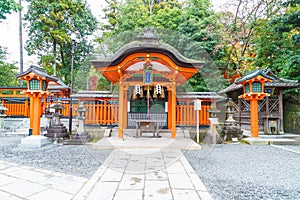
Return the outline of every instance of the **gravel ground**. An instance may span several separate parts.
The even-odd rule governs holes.
[[[228,144],[226,145],[215,145],[214,148],[207,148],[203,150],[195,151],[188,151],[184,154],[212,196],[214,200],[223,199],[279,199],[300,199],[300,172],[300,154],[295,153],[282,149],[270,146],[259,146],[239,144]],[[293,150],[300,150],[299,146],[292,146]],[[284,146],[282,147],[289,148],[289,146]]]
[[[0,159],[5,161],[12,162],[24,165],[53,171],[71,175],[78,176],[86,178],[91,178],[91,177],[101,165],[108,155],[110,154],[111,150],[93,150],[90,145],[55,145],[51,144],[38,149],[33,150],[29,150],[19,149],[18,146],[22,137],[0,137]]]

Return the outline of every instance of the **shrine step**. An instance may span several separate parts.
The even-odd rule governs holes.
[[[131,137],[136,137],[136,129],[124,129],[124,133],[123,131],[124,136]],[[167,129],[160,129],[159,132],[159,136],[162,137],[171,137],[171,130]],[[176,132],[176,137],[188,137],[189,139],[189,133],[187,133],[186,129],[185,131],[181,129],[177,129]],[[149,132],[144,131],[146,132],[143,132],[141,137],[153,137],[153,132],[149,131]],[[118,130],[116,129],[111,132],[113,132],[117,133]],[[156,137],[156,134],[155,135]]]

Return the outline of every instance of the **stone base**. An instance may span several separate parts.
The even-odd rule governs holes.
[[[55,127],[55,125],[50,128],[47,129],[47,134],[44,136],[51,138],[64,138],[69,136],[68,131],[67,133],[67,128],[61,124],[62,125],[56,125]]]
[[[90,139],[91,141],[91,137],[86,133],[85,133],[81,135],[74,134],[76,135],[71,135],[70,138],[72,139],[66,140],[63,142],[65,145],[81,145],[87,143]]]
[[[33,136],[28,136],[25,138],[21,139],[21,144],[17,145],[21,148],[31,149],[34,148],[41,148],[43,146],[50,144],[50,142],[47,137],[43,136],[37,136],[31,135]]]

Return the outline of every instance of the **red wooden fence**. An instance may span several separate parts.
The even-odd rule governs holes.
[[[88,124],[99,124],[103,125],[112,124],[118,124],[119,118],[118,119],[119,113],[119,104],[107,104],[105,100],[104,104],[90,104],[88,103],[84,105],[89,110],[86,114],[86,118],[85,123]],[[176,124],[180,126],[196,126],[196,112],[192,104],[188,104],[186,105],[176,105]],[[3,99],[2,103],[4,107],[9,109],[4,113],[8,116],[21,116],[30,117],[30,108],[28,100],[23,103],[5,103]],[[199,112],[199,125],[209,125],[209,113],[206,111],[211,107],[207,105],[202,105],[201,109]],[[65,107],[62,111],[63,116],[65,117],[69,116],[70,105],[67,103],[61,103]],[[76,108],[77,109],[79,104],[73,104],[72,112],[73,116],[77,116]],[[41,110],[49,106],[49,103],[42,105]]]

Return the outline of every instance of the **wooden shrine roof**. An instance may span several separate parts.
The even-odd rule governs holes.
[[[168,67],[170,71],[176,71],[178,75],[174,75],[176,83],[183,83],[193,76],[204,64],[204,62],[186,58],[182,55],[173,47],[163,42],[159,41],[157,36],[152,32],[146,29],[141,37],[139,37],[137,41],[134,41],[125,45],[120,49],[111,57],[107,59],[103,60],[95,60],[91,61],[92,65],[96,68],[109,80],[113,83],[118,82],[122,77],[122,75],[127,73],[127,69],[134,65],[138,63],[141,65],[146,62],[153,63],[154,67],[157,65],[163,65]],[[158,69],[156,72],[158,74],[162,72]],[[139,68],[139,74],[143,69]],[[136,73],[138,70],[134,73],[128,72],[132,74]]]
[[[267,76],[272,78],[273,80],[274,81],[265,83],[265,87],[279,88],[286,89],[296,88],[300,88],[300,83],[297,82],[299,81],[286,79],[280,78],[279,78],[268,68],[266,68],[262,70]],[[226,88],[218,92],[218,94],[223,94],[237,90],[241,89],[243,86],[240,84],[234,82]]]

